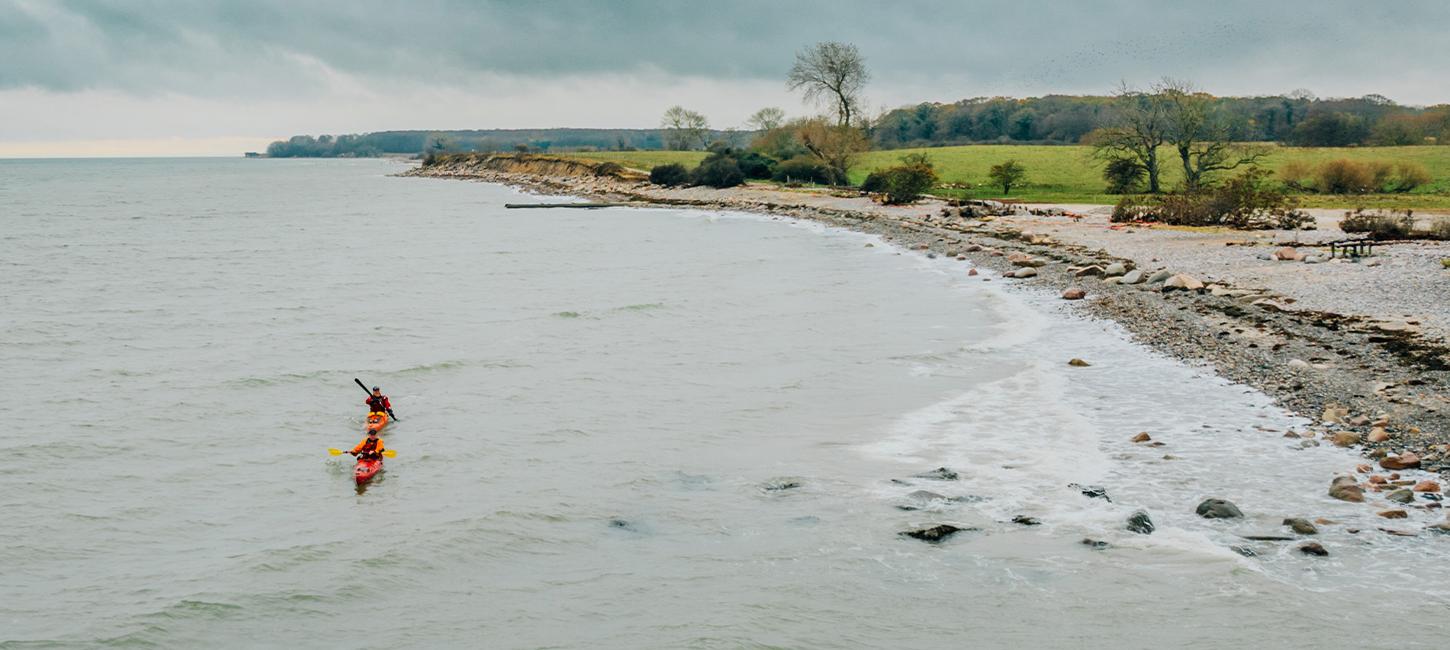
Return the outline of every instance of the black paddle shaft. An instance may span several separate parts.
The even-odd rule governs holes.
[[[358,377],[353,380],[369,395],[371,395],[371,392],[363,382],[362,383]],[[387,413],[395,420],[399,419],[391,409],[387,409]]]

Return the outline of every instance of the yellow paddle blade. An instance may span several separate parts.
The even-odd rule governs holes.
[[[396,457],[397,453],[394,449],[388,449],[381,453],[385,456],[391,458]]]
[[[329,455],[335,456],[340,455],[344,452],[342,450],[334,448],[330,448],[326,451],[328,451]]]

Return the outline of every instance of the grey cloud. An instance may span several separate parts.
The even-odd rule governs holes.
[[[275,97],[320,92],[330,68],[365,83],[463,84],[480,75],[503,74],[546,79],[579,75],[660,73],[731,80],[781,79],[796,49],[818,40],[848,40],[862,47],[880,84],[943,88],[939,100],[994,93],[1104,92],[1121,80],[1140,83],[1165,75],[1188,77],[1217,92],[1288,91],[1314,80],[1333,79],[1345,88],[1314,88],[1323,94],[1382,92],[1395,85],[1394,71],[1450,60],[1450,41],[1437,32],[1450,22],[1450,3],[1438,0],[1371,3],[1346,1],[1169,3],[1141,0],[1090,2],[981,1],[859,2],[836,0],[705,2],[675,1],[405,2],[366,0],[195,2],[156,0],[72,0],[60,3],[0,0],[0,88],[33,87],[49,90],[108,89],[143,95],[165,93],[216,97],[261,94]],[[1450,94],[1444,86],[1426,94]]]

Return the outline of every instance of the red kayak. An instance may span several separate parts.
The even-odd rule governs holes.
[[[369,481],[376,475],[382,471],[383,467],[381,458],[368,460],[359,459],[355,466],[355,479],[357,484],[361,485]]]

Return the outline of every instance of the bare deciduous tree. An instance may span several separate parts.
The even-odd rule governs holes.
[[[860,104],[860,94],[869,76],[863,57],[854,45],[837,42],[823,42],[797,53],[795,62],[788,74],[788,89],[793,90],[804,90],[804,99],[828,104],[835,114],[838,127],[850,126]]]
[[[1161,192],[1158,148],[1167,142],[1169,127],[1168,110],[1161,94],[1140,92],[1125,85],[1115,92],[1116,118],[1110,125],[1093,132],[1086,140],[1093,146],[1093,156],[1106,161],[1126,161],[1118,164],[1131,164],[1142,170],[1148,178],[1150,194]]]
[[[755,131],[769,131],[780,127],[785,122],[785,112],[781,109],[777,107],[766,107],[757,111],[748,118],[746,122],[746,126]]]
[[[1198,91],[1188,82],[1166,78],[1151,87],[1155,96],[1160,97],[1165,110],[1167,125],[1167,141],[1178,153],[1184,174],[1184,190],[1197,191],[1207,183],[1211,174],[1256,163],[1268,153],[1264,148],[1239,145],[1231,142],[1228,124],[1215,105],[1215,98],[1208,94]]]
[[[687,150],[706,147],[708,143],[709,127],[707,119],[700,113],[686,109],[679,105],[668,108],[661,120],[662,133],[666,150]]]

